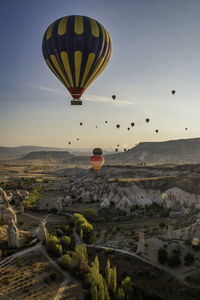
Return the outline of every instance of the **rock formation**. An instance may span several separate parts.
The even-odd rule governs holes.
[[[3,208],[2,217],[3,223],[9,225],[12,220],[13,220],[15,224],[17,223],[17,219],[16,215],[14,211],[9,204],[8,205],[7,203],[5,208]]]
[[[17,247],[17,249],[20,245],[19,240],[19,232],[17,226],[15,224],[14,220],[11,220],[11,221],[8,226],[7,231],[7,235],[8,247],[13,248]]]
[[[168,229],[167,238],[170,240],[174,238],[174,231],[173,224],[168,224]]]
[[[46,240],[48,236],[48,232],[45,226],[45,223],[43,222],[41,222],[38,229],[36,236],[39,241],[46,241]]]
[[[143,254],[145,252],[144,237],[144,232],[139,232],[139,239],[137,248],[136,253],[139,254],[137,253]]]
[[[63,197],[58,197],[55,203],[55,206],[58,213],[60,213],[62,210],[62,201]]]

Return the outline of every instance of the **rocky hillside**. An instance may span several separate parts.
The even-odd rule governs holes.
[[[117,153],[113,155],[106,155],[106,164],[113,163],[128,164],[145,163],[156,164],[175,163],[179,164],[186,163],[200,163],[200,138],[196,138],[194,139],[186,139],[176,140],[161,142],[144,142],[140,143],[135,147],[123,153]]]
[[[50,159],[61,160],[68,160],[73,158],[74,156],[67,151],[34,151],[36,152],[31,152],[27,154],[27,155],[22,158],[24,160],[46,160]]]
[[[33,146],[29,146],[11,147],[4,147],[0,146],[0,160],[18,159],[26,155],[31,152],[40,151],[65,151],[67,150],[63,148],[49,147]]]

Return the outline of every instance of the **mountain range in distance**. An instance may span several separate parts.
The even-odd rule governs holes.
[[[194,138],[192,139],[187,139],[173,140],[161,142],[142,142],[125,152],[118,152],[114,153],[103,148],[106,164],[134,164],[138,163],[143,164],[147,163],[150,164],[156,164],[175,163],[179,164],[184,163],[200,163],[200,138]],[[70,162],[85,162],[92,153],[92,149],[83,149],[79,148],[75,149],[70,149],[51,147],[27,146],[22,146],[20,147],[0,147],[0,160],[22,159],[26,160],[47,159],[52,158],[56,160],[70,160]]]

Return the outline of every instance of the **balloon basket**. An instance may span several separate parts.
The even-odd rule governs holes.
[[[82,101],[80,100],[71,100],[71,105],[82,105]]]

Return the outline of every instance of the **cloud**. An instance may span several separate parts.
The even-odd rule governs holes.
[[[112,98],[110,97],[101,96],[93,95],[83,95],[82,99],[87,101],[98,102],[111,103],[117,106],[119,106],[132,105],[136,103],[130,101],[124,100],[112,100]]]
[[[98,102],[103,103],[101,102],[107,103],[111,103],[117,106],[121,106],[132,105],[136,103],[130,101],[124,100],[112,100],[112,98],[110,97],[94,95],[85,94],[87,95],[84,95],[80,98],[87,101]],[[27,86],[32,88],[41,90],[46,91],[50,93],[61,94],[59,95],[64,95],[64,92],[60,91],[60,90],[47,87],[38,85],[32,85],[31,84],[27,85]]]
[[[63,92],[58,90],[59,89],[55,89],[43,86],[37,85],[32,85],[31,84],[27,85],[27,86],[32,88],[41,90],[46,91],[52,93],[52,92],[57,94],[61,94],[64,95],[64,94]]]

